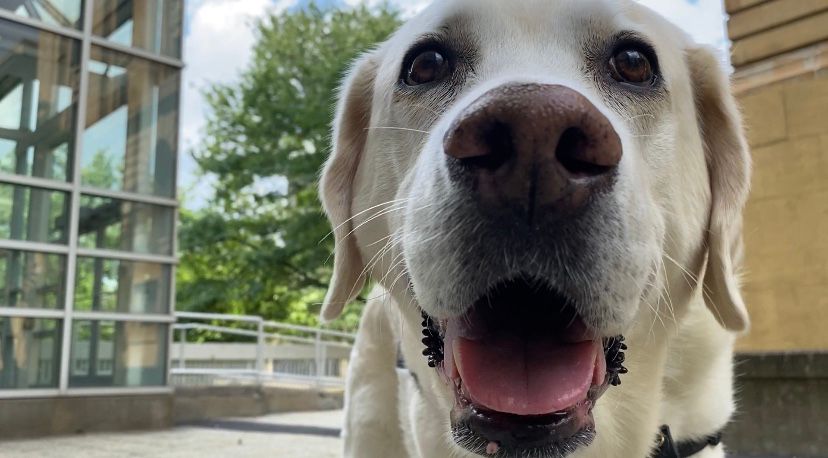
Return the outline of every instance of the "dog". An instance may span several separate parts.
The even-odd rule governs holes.
[[[726,74],[714,50],[696,44],[676,26],[632,0],[440,0],[403,25],[392,37],[358,59],[342,85],[333,128],[333,150],[321,176],[320,194],[336,240],[333,276],[322,310],[323,320],[334,320],[370,281],[375,285],[363,314],[349,369],[344,437],[346,457],[575,457],[647,458],[679,443],[702,446],[670,456],[723,457],[725,452],[717,437],[734,412],[732,353],[736,337],[747,330],[750,321],[740,292],[741,214],[748,195],[751,168],[742,123]]]

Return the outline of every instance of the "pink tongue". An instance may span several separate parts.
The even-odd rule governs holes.
[[[577,343],[562,343],[550,338],[525,339],[511,336],[504,336],[475,341],[459,337],[450,345],[460,376],[471,401],[494,411],[519,415],[543,415],[567,410],[585,399],[592,384],[601,384],[605,371],[600,343],[596,340]]]

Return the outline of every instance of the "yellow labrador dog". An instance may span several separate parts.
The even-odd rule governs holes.
[[[740,118],[725,73],[711,50],[695,45],[679,28],[630,0],[440,0],[403,26],[392,38],[358,60],[343,86],[334,131],[335,148],[322,176],[321,193],[336,236],[334,275],[322,313],[333,320],[370,280],[377,285],[365,312],[353,356],[346,396],[345,455],[349,457],[574,457],[725,456],[717,436],[734,411],[731,358],[735,333],[746,330],[749,321],[735,275],[741,259],[741,213],[748,191],[750,166]],[[397,370],[398,354],[406,369]]]

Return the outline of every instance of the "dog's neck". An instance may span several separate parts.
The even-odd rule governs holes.
[[[733,354],[735,335],[723,329],[716,321],[701,299],[691,300],[688,311],[681,321],[676,335],[670,340],[663,380],[664,400],[661,405],[661,422],[670,426],[673,435],[678,441],[703,437],[716,433],[725,427],[735,409],[733,390]]]

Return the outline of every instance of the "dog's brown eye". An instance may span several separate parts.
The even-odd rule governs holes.
[[[620,82],[641,86],[646,86],[652,84],[655,77],[652,65],[644,52],[633,48],[619,50],[610,60],[610,68],[614,79]]]
[[[412,61],[405,78],[405,83],[410,86],[415,86],[443,80],[447,77],[450,71],[450,64],[447,58],[439,52],[434,50],[428,50],[420,54]]]

